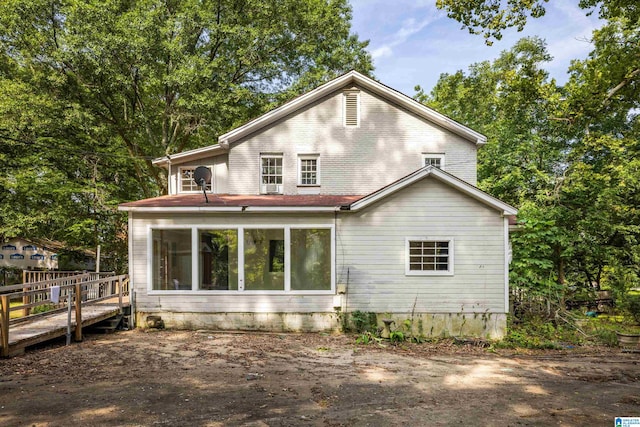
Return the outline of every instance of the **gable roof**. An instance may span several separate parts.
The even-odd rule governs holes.
[[[177,160],[184,161],[208,155],[216,155],[227,151],[230,144],[275,122],[300,109],[348,85],[355,85],[364,88],[381,97],[400,106],[422,118],[438,125],[452,132],[477,145],[484,145],[487,140],[485,136],[420,103],[412,98],[398,91],[361,74],[356,71],[351,71],[318,87],[251,121],[220,136],[217,143],[210,146],[183,152],[155,159],[152,163],[159,166],[164,166],[171,160]]]
[[[515,216],[517,213],[517,209],[470,184],[434,166],[428,165],[354,202],[344,209],[355,211],[363,209],[379,200],[405,188],[418,181],[429,176],[434,178],[481,202],[490,207],[502,212],[506,216]]]

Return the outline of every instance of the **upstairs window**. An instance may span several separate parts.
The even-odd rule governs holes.
[[[195,192],[202,192],[202,188],[195,182],[193,178],[196,167],[180,167],[179,170],[179,188],[180,192],[184,193]],[[212,177],[206,184],[206,190],[211,193],[212,190]],[[213,176],[213,173],[210,175]]]
[[[359,91],[344,91],[344,104],[343,108],[344,112],[344,127],[359,127],[360,113],[360,95]]]
[[[430,239],[425,239],[419,238],[406,238],[406,275],[453,275],[453,239],[446,238]]]
[[[300,155],[298,161],[298,186],[316,186],[320,185],[319,164],[319,157],[316,155]]]
[[[260,180],[261,186],[260,190],[262,194],[283,194],[283,159],[282,155],[261,155],[261,173]]]
[[[428,166],[430,165],[440,169],[444,170],[445,166],[445,155],[443,154],[423,154],[423,165],[421,166]]]

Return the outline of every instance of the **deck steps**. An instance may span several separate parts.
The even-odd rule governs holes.
[[[94,330],[103,332],[104,333],[111,333],[118,329],[123,321],[123,314],[117,314],[117,315],[103,321],[92,327]]]

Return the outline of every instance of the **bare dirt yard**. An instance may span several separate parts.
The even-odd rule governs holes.
[[[489,426],[538,425],[595,426],[614,425],[614,416],[640,416],[640,356],[615,349],[576,349],[564,351],[525,352],[512,350],[495,352],[471,346],[459,346],[447,341],[434,344],[392,346],[356,345],[354,337],[311,334],[235,334],[206,331],[146,331],[135,330],[106,335],[89,335],[84,342],[67,347],[59,345],[28,351],[25,355],[0,361],[0,426],[215,426],[238,425],[261,426],[406,426],[460,425]]]

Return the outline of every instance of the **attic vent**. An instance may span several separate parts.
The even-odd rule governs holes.
[[[359,92],[355,91],[348,91],[344,93],[344,125],[347,127],[359,127]]]

